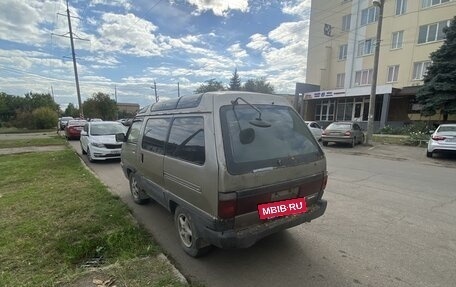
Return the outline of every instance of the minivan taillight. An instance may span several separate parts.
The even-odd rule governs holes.
[[[218,216],[223,219],[227,219],[234,218],[236,214],[237,196],[235,192],[232,192],[228,193],[219,193],[218,210]]]

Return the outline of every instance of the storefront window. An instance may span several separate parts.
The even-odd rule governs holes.
[[[333,121],[334,119],[334,114],[335,100],[323,100],[316,104],[315,116],[315,120],[318,121]]]

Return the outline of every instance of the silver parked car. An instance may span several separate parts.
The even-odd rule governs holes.
[[[116,141],[116,134],[120,133],[125,134],[127,129],[125,126],[118,122],[104,121],[100,121],[96,122],[87,122],[80,134],[80,142],[82,153],[87,155],[88,159],[92,162],[95,160],[118,159],[120,158],[122,143]]]
[[[322,128],[317,122],[313,121],[305,121],[305,122],[311,131],[315,138],[319,141],[321,141],[322,137],[323,130]]]
[[[456,124],[441,124],[435,131],[432,135],[428,143],[427,151],[426,153],[427,157],[432,157],[433,153],[444,152],[456,152]]]
[[[323,132],[322,137],[322,142],[324,146],[327,146],[329,142],[342,143],[346,143],[353,147],[357,144],[362,144],[364,141],[364,134],[361,128],[357,123],[351,122],[334,122],[329,125]]]

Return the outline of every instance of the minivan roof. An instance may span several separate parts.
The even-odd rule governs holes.
[[[190,112],[211,112],[213,108],[231,104],[235,100],[239,97],[243,98],[243,99],[256,104],[268,104],[291,105],[285,97],[276,95],[239,91],[220,91],[218,92],[208,92],[206,93],[180,97],[162,101],[160,101],[149,106],[143,108],[138,112],[137,116],[145,116],[155,114],[167,114],[179,112],[185,113]],[[239,104],[245,104],[244,102],[240,101]]]

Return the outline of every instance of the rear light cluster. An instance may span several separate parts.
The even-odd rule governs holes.
[[[347,131],[343,134],[346,136],[351,136],[351,132],[349,131]]]
[[[437,141],[444,140],[447,138],[443,136],[432,136],[432,139]]]
[[[256,211],[258,204],[271,202],[271,197],[274,192],[268,192],[244,198],[238,198],[236,192],[231,192],[227,193],[219,193],[218,212],[218,216],[222,219],[230,219],[238,215]],[[327,183],[327,174],[324,177],[301,185],[299,187],[298,195],[291,198],[301,197],[300,198],[305,197],[308,205],[315,203],[322,195]]]
[[[326,131],[324,129],[322,132],[322,135],[326,135]]]

